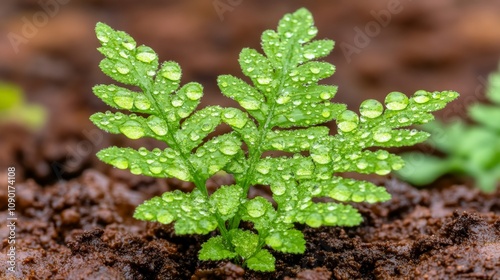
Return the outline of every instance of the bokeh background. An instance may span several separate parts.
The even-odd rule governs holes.
[[[244,47],[259,48],[260,34],[266,29],[274,29],[282,15],[304,6],[312,12],[319,30],[318,38],[330,38],[336,42],[336,48],[326,60],[336,65],[337,70],[333,77],[323,82],[340,86],[335,101],[346,103],[353,111],[367,97],[382,100],[390,91],[400,91],[410,95],[418,89],[458,91],[462,97],[437,115],[441,118],[465,117],[465,109],[468,104],[482,101],[487,75],[497,67],[500,56],[500,1],[496,0],[429,0],[315,1],[213,0],[207,1],[191,0],[0,0],[0,81],[16,84],[24,91],[28,103],[40,104],[47,109],[48,116],[44,126],[37,131],[4,124],[0,125],[0,161],[2,166],[20,165],[25,168],[17,175],[21,178],[32,178],[41,183],[48,183],[77,176],[86,168],[98,165],[95,154],[100,148],[112,145],[152,145],[147,141],[129,143],[120,136],[112,136],[97,130],[87,119],[92,113],[109,109],[91,92],[92,85],[113,82],[99,71],[98,64],[102,57],[96,50],[98,42],[94,35],[95,22],[101,21],[130,34],[141,44],[149,45],[158,52],[161,60],[175,60],[181,64],[184,74],[181,82],[196,81],[206,86],[202,106],[211,104],[234,105],[230,100],[222,96],[216,86],[216,77],[221,74],[241,75],[237,60],[239,51]]]

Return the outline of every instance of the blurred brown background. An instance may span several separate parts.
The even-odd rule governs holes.
[[[97,67],[102,56],[96,51],[98,43],[94,35],[95,22],[101,21],[130,34],[141,44],[149,45],[158,52],[161,60],[174,60],[180,63],[184,71],[183,82],[196,81],[205,85],[204,105],[213,104],[229,105],[233,103],[221,95],[216,86],[216,77],[221,74],[241,75],[237,61],[239,51],[244,47],[259,48],[260,34],[266,29],[275,29],[278,21],[284,14],[305,6],[312,12],[319,30],[318,38],[330,38],[336,42],[335,50],[326,60],[336,65],[337,71],[333,77],[323,82],[340,86],[335,101],[347,103],[354,110],[366,97],[381,100],[391,91],[400,91],[409,95],[418,89],[435,90],[457,90],[462,97],[437,115],[443,118],[454,116],[464,117],[464,106],[482,99],[487,74],[496,68],[500,55],[500,0],[469,1],[453,0],[299,1],[229,0],[193,1],[179,0],[1,0],[0,7],[0,80],[18,84],[23,88],[29,102],[41,104],[49,109],[49,120],[44,130],[35,135],[30,132],[15,132],[22,137],[31,138],[29,147],[11,139],[5,140],[7,130],[2,129],[2,162],[18,162],[28,169],[29,176],[40,178],[53,178],[53,168],[47,162],[57,163],[70,174],[93,164],[98,147],[118,143],[106,134],[95,135],[83,133],[96,129],[87,118],[94,112],[107,110],[106,106],[92,94],[91,88],[94,84],[111,82]],[[74,168],[67,167],[73,159]],[[85,141],[92,144],[84,148]],[[75,162],[73,152],[79,157]]]

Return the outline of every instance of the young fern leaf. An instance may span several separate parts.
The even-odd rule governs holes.
[[[428,133],[398,128],[429,121],[434,117],[429,113],[442,108],[458,95],[453,92],[431,93],[419,90],[410,100],[403,93],[393,92],[387,96],[385,113],[382,103],[374,100],[364,101],[360,109],[361,118],[355,113],[346,109],[345,105],[329,102],[336,92],[336,86],[318,85],[318,81],[333,75],[334,65],[314,60],[329,54],[333,47],[333,42],[328,40],[312,41],[317,32],[310,14],[307,10],[302,9],[284,17],[280,22],[277,31],[265,31],[262,37],[263,55],[252,49],[245,49],[241,52],[239,61],[243,72],[252,82],[252,86],[233,76],[220,76],[218,80],[222,93],[238,102],[256,122],[244,113],[229,109],[222,116],[223,121],[228,123],[247,145],[249,150],[248,156],[239,155],[224,169],[234,175],[237,182],[246,192],[253,185],[270,185],[278,209],[273,208],[271,203],[259,197],[246,201],[231,223],[234,229],[241,219],[252,222],[259,235],[261,245],[265,244],[276,250],[289,253],[302,253],[305,249],[305,241],[301,232],[293,229],[293,222],[304,223],[312,227],[327,225],[351,226],[359,224],[362,220],[356,209],[340,202],[379,202],[391,199],[385,189],[368,182],[336,177],[335,173],[351,171],[384,175],[403,166],[402,159],[383,150],[366,150],[372,147],[394,147],[414,144],[423,141],[428,137]],[[325,123],[336,118],[340,133],[331,137],[326,126],[311,126]],[[268,151],[282,151],[296,154],[292,157],[262,158],[262,154]],[[330,197],[338,202],[314,203],[313,197]],[[254,265],[247,262],[250,269]]]
[[[205,108],[193,113],[198,105],[203,94],[203,87],[197,83],[188,83],[180,88],[181,70],[176,62],[166,62],[159,67],[158,56],[151,48],[144,46],[136,47],[136,42],[124,32],[116,31],[102,23],[97,23],[96,34],[102,45],[98,50],[106,57],[100,64],[102,71],[116,81],[141,88],[139,93],[116,85],[99,85],[93,88],[94,93],[106,103],[114,108],[131,111],[142,115],[106,112],[94,114],[91,119],[97,126],[106,131],[117,134],[121,133],[131,139],[150,137],[167,143],[169,147],[162,151],[156,148],[151,151],[144,148],[137,149],[112,147],[99,151],[98,157],[103,161],[121,169],[130,169],[131,173],[163,178],[174,178],[195,183],[196,190],[189,194],[179,192],[167,193],[144,203],[137,208],[134,216],[139,219],[164,223],[176,222],[175,227],[177,234],[205,234],[219,227],[224,231],[223,220],[231,218],[235,214],[238,205],[221,203],[221,199],[233,198],[236,203],[242,195],[242,189],[237,186],[222,187],[209,198],[204,182],[211,176],[222,169],[240,149],[241,142],[233,132],[213,138],[203,144],[203,140],[221,123],[222,108],[215,106]]]
[[[321,80],[331,76],[335,69],[333,65],[317,60],[329,54],[335,44],[329,40],[311,40],[318,34],[311,15],[306,9],[300,9],[294,13],[285,15],[278,25],[277,31],[269,30],[262,34],[262,53],[248,48],[241,52],[239,60],[242,70],[251,83],[229,75],[222,75],[217,80],[222,93],[238,102],[244,110],[211,106],[195,112],[202,94],[202,86],[193,82],[180,87],[181,69],[175,62],[167,62],[159,66],[158,57],[153,50],[145,46],[136,47],[135,41],[128,35],[100,23],[95,30],[103,46],[99,49],[106,57],[101,63],[102,71],[119,82],[138,87],[138,92],[115,85],[102,85],[94,87],[94,93],[112,107],[133,112],[129,114],[108,112],[95,114],[90,118],[98,127],[111,133],[121,133],[132,139],[150,137],[167,143],[169,148],[152,150],[111,147],[98,153],[100,159],[118,168],[129,169],[132,173],[158,177],[173,177],[194,183],[196,187],[191,193],[169,192],[147,201],[136,209],[135,218],[167,224],[175,222],[176,234],[206,234],[218,228],[222,236],[213,236],[203,244],[198,256],[202,260],[234,259],[255,271],[274,271],[275,259],[264,246],[286,253],[303,253],[305,249],[304,235],[294,227],[294,223],[302,223],[313,227],[326,226],[353,226],[362,222],[361,216],[355,208],[343,202],[376,202],[389,200],[390,196],[385,189],[368,182],[339,177],[338,172],[374,173],[384,175],[403,166],[401,158],[386,151],[372,149],[416,144],[428,137],[427,133],[402,128],[414,124],[427,122],[433,118],[430,112],[440,109],[457,96],[454,92],[431,93],[419,90],[410,100],[400,92],[387,95],[385,112],[382,104],[374,100],[368,100],[362,103],[359,116],[344,105],[330,102],[337,92],[337,86],[317,84]],[[204,182],[221,169],[234,176],[236,184],[221,187],[209,196]],[[248,198],[249,189],[255,185],[269,185],[277,207],[262,197]],[[233,132],[205,140],[222,121],[230,126]],[[320,125],[336,119],[339,133],[331,136],[329,127]],[[256,232],[239,229],[241,220],[253,223]],[[264,153],[274,151],[291,153],[291,156],[263,157]],[[312,200],[316,197],[330,197],[332,202],[317,203]],[[249,151],[241,149],[244,142]]]

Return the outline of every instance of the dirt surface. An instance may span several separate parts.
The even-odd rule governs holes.
[[[102,21],[133,35],[139,43],[149,45],[159,52],[161,60],[177,60],[184,70],[183,82],[196,81],[204,84],[205,90],[202,106],[210,104],[235,105],[220,95],[215,82],[219,74],[241,75],[236,59],[242,47],[259,47],[259,38],[263,30],[275,27],[282,15],[303,6],[311,10],[317,22],[320,37],[336,40],[336,49],[327,59],[338,67],[335,75],[324,83],[340,85],[335,101],[347,103],[354,110],[366,98],[382,100],[387,93],[395,90],[410,94],[418,89],[459,91],[462,97],[438,114],[441,118],[464,117],[465,105],[482,100],[486,75],[495,68],[500,57],[500,2],[496,0],[467,1],[453,0],[391,1],[381,0],[359,3],[355,1],[243,1],[221,17],[214,10],[214,1],[143,1],[121,0],[61,1],[58,12],[15,52],[7,36],[0,36],[0,79],[18,84],[25,90],[27,101],[47,107],[49,117],[44,127],[33,132],[14,124],[0,124],[0,279],[500,279],[500,190],[491,194],[482,194],[463,178],[449,177],[421,191],[389,177],[372,177],[372,181],[387,188],[394,197],[389,202],[373,205],[364,204],[356,205],[365,219],[361,226],[350,228],[326,227],[315,229],[299,225],[307,239],[307,251],[302,255],[274,253],[277,260],[276,273],[256,273],[229,262],[199,262],[196,254],[208,236],[176,236],[171,226],[137,221],[131,217],[135,207],[146,199],[173,189],[189,191],[192,185],[175,180],[156,180],[113,169],[97,160],[94,153],[111,145],[134,147],[162,147],[161,143],[149,140],[132,141],[100,131],[87,120],[92,113],[109,109],[90,92],[93,85],[112,82],[97,70],[100,59],[92,29],[97,21]],[[0,5],[0,34],[22,34],[26,17],[28,21],[43,10],[38,0],[1,0]],[[7,204],[6,171],[8,166],[16,166],[17,272],[7,275]],[[388,2],[399,2],[401,9],[359,52],[347,58],[341,47],[344,42],[353,46],[357,28],[363,29],[388,7]],[[211,189],[231,182],[231,178],[214,177],[207,183]],[[252,195],[269,195],[262,190],[253,190]]]
[[[438,190],[417,190],[395,180],[388,180],[384,183],[394,198],[389,202],[375,205],[357,205],[364,217],[364,223],[358,227],[348,228],[322,227],[317,229],[299,226],[304,232],[307,243],[306,254],[298,255],[275,253],[277,259],[276,272],[268,274],[251,272],[229,262],[201,262],[197,260],[197,253],[206,236],[175,236],[171,226],[140,222],[131,218],[134,207],[143,200],[167,190],[190,188],[180,182],[139,178],[114,169],[108,176],[89,168],[80,178],[43,187],[31,180],[17,185],[18,193],[17,271],[14,279],[500,279],[500,192],[485,195],[461,185],[454,185]],[[0,274],[6,272],[6,239],[0,257]],[[208,183],[212,187],[228,183],[229,178],[215,178]],[[7,219],[4,205],[0,219]],[[4,237],[8,228],[2,227],[0,232]],[[0,200],[6,200],[5,193],[1,193]]]

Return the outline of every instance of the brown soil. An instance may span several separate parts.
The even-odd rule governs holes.
[[[438,190],[417,190],[395,180],[388,180],[384,183],[394,198],[389,202],[375,205],[362,204],[358,206],[366,221],[361,226],[350,228],[324,227],[316,229],[302,226],[307,242],[307,249],[304,255],[296,255],[276,253],[277,268],[275,273],[266,274],[249,271],[229,262],[201,262],[197,260],[197,253],[206,236],[175,236],[171,226],[140,222],[130,218],[134,207],[143,200],[167,190],[186,187],[173,181],[153,180],[146,178],[134,178],[126,173],[114,170],[108,176],[90,168],[79,178],[49,186],[43,187],[31,180],[17,185],[18,193],[17,271],[14,279],[500,279],[500,193],[485,195],[461,185],[454,185]],[[0,265],[2,274],[6,269],[6,240],[4,240]],[[216,178],[210,182],[211,187],[227,183],[228,178]],[[6,220],[6,211],[3,211],[0,220]],[[6,228],[2,227],[0,233],[6,237]],[[0,200],[6,200],[5,193],[1,193]]]
[[[50,110],[47,125],[39,132],[31,132],[16,125],[0,124],[0,182],[7,181],[7,166],[16,166],[17,214],[17,270],[15,274],[6,274],[7,244],[7,188],[0,184],[0,279],[500,279],[500,191],[484,195],[458,178],[450,177],[424,190],[419,190],[391,178],[370,178],[374,183],[385,185],[393,197],[389,202],[373,205],[364,204],[356,205],[365,218],[361,226],[350,228],[326,227],[315,229],[299,225],[307,239],[307,251],[302,255],[273,253],[278,261],[276,273],[256,273],[229,262],[199,262],[197,256],[200,245],[209,236],[176,236],[171,226],[140,222],[131,218],[135,207],[146,199],[172,189],[190,190],[192,185],[175,180],[157,180],[133,175],[102,164],[94,157],[97,151],[110,145],[152,148],[161,144],[149,140],[133,141],[99,131],[87,120],[91,113],[109,109],[93,96],[90,89],[94,84],[111,82],[98,71],[99,56],[92,26],[99,20],[131,33],[137,40],[158,50],[161,60],[178,60],[184,69],[183,82],[194,80],[206,85],[204,104],[233,104],[221,96],[215,86],[216,75],[230,73],[238,75],[237,54],[242,47],[257,47],[260,34],[265,28],[274,28],[282,14],[306,6],[314,13],[321,36],[337,40],[337,46],[329,60],[337,66],[338,72],[326,82],[339,85],[338,101],[355,108],[365,98],[381,99],[392,90],[410,93],[418,89],[459,91],[462,97],[439,115],[444,118],[463,115],[465,105],[480,100],[484,90],[484,77],[496,66],[500,53],[499,17],[500,3],[495,0],[473,1],[400,1],[404,8],[365,48],[348,63],[339,47],[342,42],[353,43],[354,27],[363,27],[374,18],[370,12],[384,10],[389,0],[360,3],[348,1],[243,1],[221,21],[213,9],[213,1],[148,1],[105,0],[75,1],[61,7],[61,11],[14,55],[8,41],[0,40],[0,79],[19,83],[26,92],[28,101],[40,103]],[[31,19],[40,9],[38,0],[0,1],[0,33],[21,32],[23,16]],[[208,182],[210,189],[231,182],[231,178],[214,177]],[[263,190],[255,190],[252,194],[269,195]]]

